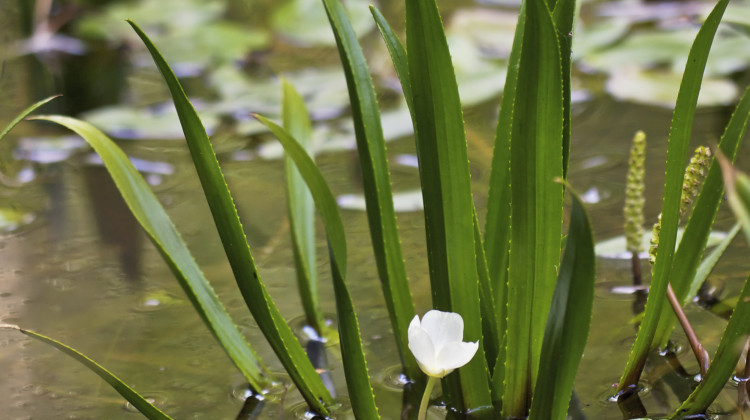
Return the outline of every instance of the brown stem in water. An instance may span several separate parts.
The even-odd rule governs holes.
[[[685,333],[695,356],[699,363],[701,375],[705,376],[709,366],[710,360],[708,353],[703,347],[697,337],[678,300],[670,283],[668,283],[667,296],[670,303]]]
[[[642,286],[642,274],[641,261],[639,257],[639,252],[631,252],[631,260],[633,283],[634,286]]]

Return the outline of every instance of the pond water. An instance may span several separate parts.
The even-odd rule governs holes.
[[[309,13],[306,1],[180,1],[143,10],[120,1],[83,9],[54,1],[47,23],[72,38],[54,37],[33,55],[2,55],[0,117],[2,125],[32,101],[63,91],[66,95],[45,110],[88,118],[115,136],[140,167],[238,325],[282,381],[258,407],[245,406],[245,382],[205,328],[164,262],[124,207],[107,174],[80,141],[48,126],[23,122],[0,147],[0,224],[0,322],[18,324],[68,343],[97,360],[175,418],[194,419],[255,418],[301,418],[305,408],[244,306],[231,274],[183,141],[179,141],[163,85],[122,18],[153,18],[168,59],[171,53],[209,128],[265,284],[283,314],[302,337],[303,314],[296,290],[283,191],[283,164],[272,141],[244,116],[251,110],[276,115],[279,91],[276,74],[283,73],[307,93],[321,138],[317,160],[336,195],[361,194],[352,137],[345,117],[347,96],[336,52],[298,17]],[[570,183],[585,196],[598,240],[620,235],[627,155],[634,131],[640,129],[649,134],[646,217],[651,224],[660,210],[666,140],[671,116],[662,92],[655,98],[648,82],[653,67],[665,81],[688,50],[673,42],[655,50],[667,53],[647,61],[634,46],[622,58],[605,47],[631,30],[630,40],[650,31],[682,40],[708,5],[701,3],[631,5],[614,2],[583,5],[591,23],[580,31],[590,31],[576,54],[574,115]],[[0,336],[0,410],[6,419],[134,419],[140,416],[100,379],[59,352],[6,330]],[[465,114],[476,201],[480,214],[484,210],[495,121],[504,72],[502,64],[512,31],[513,1],[439,1],[456,49]],[[575,419],[620,419],[624,416],[609,398],[623,369],[635,334],[633,307],[636,297],[619,290],[631,284],[629,261],[599,258],[596,296],[591,334],[576,383]],[[382,417],[398,419],[401,402],[398,360],[374,264],[364,211],[343,211],[350,248],[349,279]],[[392,69],[377,35],[363,23],[363,41],[387,111],[393,111],[386,130],[392,130],[389,148],[395,192],[418,189],[413,142],[404,119]],[[745,88],[747,60],[738,52],[731,56],[743,62],[710,69],[712,97],[698,110],[692,143],[715,145],[730,114],[737,87]],[[647,367],[641,397],[649,417],[671,414],[698,369],[681,333],[674,332],[678,357],[687,373],[681,378],[663,357]],[[399,212],[399,225],[417,311],[421,314],[430,308],[422,213],[415,211]],[[737,294],[748,270],[746,244],[739,239],[709,280],[721,299]],[[8,52],[29,30],[19,3],[0,3],[0,39]],[[726,321],[692,303],[685,308],[710,353],[715,349]],[[322,238],[318,262],[324,311],[335,311]],[[735,389],[730,384],[714,406],[722,419],[738,419]],[[189,37],[192,23],[204,28],[217,22],[240,22],[257,32],[237,34],[226,28]],[[326,350],[337,394],[346,395],[336,347]],[[381,0],[380,6],[397,30],[403,28],[402,2]],[[734,219],[725,207],[718,215],[717,228],[727,231]],[[631,63],[627,75],[605,67],[621,58]],[[223,33],[227,57],[216,52],[215,34]],[[743,147],[737,160],[741,169],[750,166]],[[89,51],[83,55],[70,54],[83,45]],[[434,408],[433,419],[443,414]]]

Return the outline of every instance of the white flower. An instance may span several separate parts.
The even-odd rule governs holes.
[[[436,310],[430,310],[423,317],[421,323],[419,317],[415,316],[408,329],[409,348],[415,357],[422,371],[430,377],[441,378],[449,374],[455,369],[467,364],[473,357],[478,349],[478,342],[462,342],[464,324],[460,314],[449,312],[443,312]]]

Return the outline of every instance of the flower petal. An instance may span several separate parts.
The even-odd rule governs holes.
[[[476,342],[454,342],[448,343],[443,347],[439,351],[436,358],[436,365],[440,366],[441,369],[451,371],[468,363],[475,355],[478,349],[478,341]]]
[[[421,328],[426,331],[431,338],[436,350],[438,350],[447,343],[454,342],[461,342],[463,338],[463,334],[464,324],[461,315],[451,312],[444,312],[436,310],[430,310],[423,316],[421,324]]]
[[[418,317],[415,317],[416,322],[413,320],[408,330],[408,344],[409,348],[415,357],[418,363],[424,372],[432,377],[436,369],[435,364],[436,356],[435,347],[430,336],[419,325]]]

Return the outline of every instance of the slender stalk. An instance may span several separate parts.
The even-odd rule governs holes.
[[[641,262],[639,256],[639,251],[632,251],[631,256],[632,271],[633,283],[634,286],[642,286],[642,271]]]
[[[427,383],[422,399],[419,410],[418,416],[418,420],[425,420],[427,408],[429,404],[430,397],[435,384],[438,378],[430,376]]]
[[[709,355],[700,343],[681,306],[670,283],[669,282],[667,290],[667,297],[687,337],[694,354],[700,366],[701,375],[705,377],[710,361]]]

